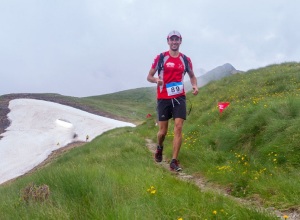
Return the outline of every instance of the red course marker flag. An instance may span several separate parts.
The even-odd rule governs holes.
[[[229,106],[230,103],[228,102],[219,102],[218,105],[220,113],[222,113],[222,112],[225,108]]]

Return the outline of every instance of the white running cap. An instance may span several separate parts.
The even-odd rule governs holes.
[[[168,39],[173,36],[176,36],[180,38],[181,39],[182,39],[181,35],[178,31],[174,30],[172,31],[168,34],[167,39]]]

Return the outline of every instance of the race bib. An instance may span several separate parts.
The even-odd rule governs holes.
[[[166,84],[166,87],[168,96],[171,96],[183,93],[183,83],[181,82],[173,82]]]

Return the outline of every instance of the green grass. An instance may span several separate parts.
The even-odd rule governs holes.
[[[108,132],[82,147],[73,150],[55,160],[52,164],[33,174],[23,177],[8,185],[0,186],[0,210],[2,219],[180,219],[213,219],[213,211],[217,211],[218,219],[274,219],[266,214],[262,214],[241,205],[223,196],[210,192],[201,192],[194,184],[178,180],[169,172],[156,165],[153,161],[151,153],[146,149],[144,138],[136,134],[141,128],[124,128]],[[27,203],[20,198],[20,190],[32,182],[38,185],[47,184],[51,192],[49,199],[44,202],[31,201]],[[148,192],[151,187],[155,189],[155,193]]]
[[[126,116],[129,120],[141,123],[137,128],[122,128],[109,131],[83,146],[62,155],[49,165],[34,173],[18,179],[11,183],[0,186],[0,207],[1,219],[180,219],[277,219],[212,191],[204,192],[191,183],[178,180],[174,175],[154,163],[152,156],[146,147],[145,138],[150,138],[155,141],[157,128],[154,124],[155,110],[155,96],[152,88],[141,88],[102,96],[71,99],[80,104],[107,111],[119,116]],[[251,70],[244,74],[237,74],[208,84],[200,89],[198,97],[189,93],[188,98],[194,106],[185,123],[182,149],[179,158],[185,172],[197,176],[204,176],[207,181],[230,191],[231,195],[249,200],[258,200],[263,207],[274,207],[281,210],[295,209],[299,211],[300,191],[299,174],[300,158],[299,146],[300,132],[300,63],[286,63],[279,65],[273,65],[255,70]],[[49,199],[44,202],[31,201],[27,203],[22,200],[20,191],[33,182],[38,185],[47,184],[51,193]],[[172,148],[172,120],[165,143],[164,154],[170,159]],[[222,101],[230,102],[229,107],[220,115],[216,104]],[[144,119],[148,113],[154,114],[153,118]]]
[[[119,92],[111,94],[81,98],[81,102],[82,101],[93,107],[98,108],[101,106],[101,109],[119,116],[129,119],[134,122],[139,123],[145,120],[146,115],[150,112],[155,111],[155,103],[156,91],[155,87],[145,88],[133,89]]]
[[[300,194],[299,185],[296,180],[299,178],[300,154],[299,150],[300,120],[300,65],[296,63],[287,63],[280,65],[275,65],[227,78],[210,84],[200,90],[200,97],[192,98],[197,110],[192,112],[189,121],[189,125],[185,127],[184,143],[182,149],[182,160],[187,161],[190,172],[201,172],[207,177],[232,189],[234,195],[247,198],[258,194],[266,204],[283,208],[294,206],[299,208]],[[220,115],[217,108],[217,101],[230,101],[230,106]]]
[[[86,97],[81,98],[68,96],[63,96],[59,94],[50,93],[42,94],[23,94],[23,97],[30,98],[44,99],[46,100],[64,104],[74,106],[82,110],[87,111],[94,113],[100,114],[107,117],[117,117],[117,119],[129,121],[137,124],[141,123],[145,120],[146,116],[149,112],[153,112],[157,108],[155,107],[156,87],[150,87],[146,88],[131,89],[124,91],[108,94],[96,96]],[[0,96],[0,101],[4,100],[4,96]]]

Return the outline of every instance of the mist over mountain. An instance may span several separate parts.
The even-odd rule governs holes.
[[[202,68],[195,68],[197,69],[193,68],[194,70],[195,75],[199,76],[203,75],[207,73],[207,70],[206,70]]]
[[[227,76],[229,76],[238,73],[243,73],[243,71],[237,70],[229,63],[227,63],[220,66],[219,66],[197,77],[198,87],[201,87],[212,81],[218,80]],[[192,88],[189,79],[185,82],[185,89],[186,91],[190,91]],[[201,73],[203,73],[202,71]]]

